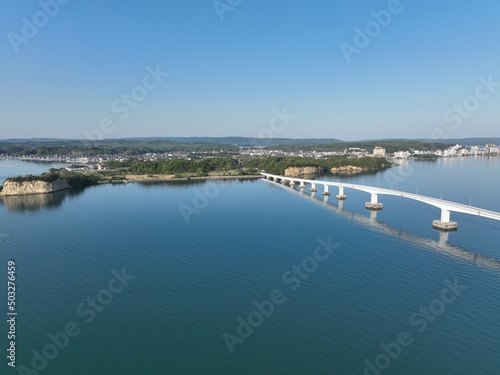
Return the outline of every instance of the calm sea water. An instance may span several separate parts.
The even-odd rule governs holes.
[[[498,374],[500,370],[500,222],[452,212],[452,219],[459,222],[459,229],[447,238],[431,228],[432,220],[439,218],[439,210],[427,205],[394,197],[380,197],[385,209],[375,216],[363,208],[368,194],[346,190],[348,198],[340,210],[333,194],[329,199],[261,180],[178,184],[137,184],[105,185],[78,191],[0,200],[0,251],[1,303],[0,348],[7,353],[6,292],[7,260],[15,260],[17,268],[16,370],[8,367],[5,355],[0,364],[2,374],[17,374],[20,366],[43,368],[39,374],[107,375],[122,374],[406,374]],[[469,158],[410,163],[381,173],[349,178],[353,182],[400,189],[438,197],[499,211],[500,162],[499,158]],[[38,173],[51,167],[45,164],[19,163],[19,168],[1,167],[0,178],[15,174]],[[112,282],[124,270],[130,281]],[[264,302],[262,315],[255,305],[272,298],[274,303]],[[73,337],[59,334],[69,325]],[[58,337],[59,348],[53,345],[52,334]],[[454,293],[447,282],[459,284]],[[313,261],[315,253],[323,260]]]

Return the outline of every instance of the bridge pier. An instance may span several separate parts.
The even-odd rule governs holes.
[[[344,186],[339,186],[339,193],[336,197],[336,199],[340,200],[344,200],[348,197],[344,194]]]
[[[324,186],[324,191],[322,193],[323,195],[328,196],[330,195],[328,184],[327,186],[326,184],[322,186]]]
[[[453,231],[457,230],[458,226],[457,222],[450,221],[450,211],[445,209],[442,209],[441,214],[441,220],[434,220],[432,224],[433,228],[436,229],[443,231]]]
[[[378,194],[375,193],[371,193],[371,201],[365,203],[365,208],[366,208],[370,210],[381,210],[383,209],[383,205],[382,203],[378,203]]]
[[[289,181],[289,186],[293,188],[295,184],[296,183],[292,180]]]
[[[329,186],[335,186],[339,188],[339,193],[337,196],[339,209],[342,210],[345,197],[344,190],[347,188],[358,190],[371,194],[371,201],[365,203],[365,207],[370,210],[374,211],[383,209],[383,204],[378,202],[378,194],[396,196],[419,201],[441,209],[441,216],[440,220],[434,220],[432,223],[433,228],[440,230],[443,240],[447,234],[446,232],[457,230],[458,224],[450,220],[450,212],[458,212],[500,221],[500,212],[496,212],[466,205],[411,193],[402,192],[378,187],[362,185],[347,184],[323,181],[305,180],[298,179],[294,181],[290,177],[274,175],[275,174],[260,173],[276,183],[286,184],[289,183],[292,185],[300,183],[300,190],[302,193],[305,184],[311,184],[310,195],[312,199],[316,199],[316,184],[324,186],[323,195],[326,197],[330,195]],[[376,217],[373,211],[370,216],[373,220]]]
[[[301,181],[299,187],[300,189],[304,189],[305,187],[305,185],[303,181]]]

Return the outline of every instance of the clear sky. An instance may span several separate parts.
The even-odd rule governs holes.
[[[168,136],[269,136],[297,138],[323,137],[350,140],[381,138],[411,138],[500,136],[500,2],[496,0],[467,1],[445,0],[338,1],[328,0],[140,0],[46,0],[34,1],[0,0],[1,49],[0,70],[0,139],[44,137],[58,138]],[[291,117],[284,123],[274,117],[285,108]]]

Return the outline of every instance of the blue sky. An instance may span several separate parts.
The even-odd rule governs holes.
[[[500,2],[493,0],[474,2],[415,0],[368,1],[220,0],[216,11],[213,0],[180,0],[106,1],[48,0],[32,1],[2,0],[0,4],[1,37],[0,82],[0,139],[44,137],[69,138],[102,137],[111,138],[151,136],[257,136],[270,127],[275,111],[285,111],[296,116],[285,125],[273,128],[273,136],[296,138],[328,137],[349,140],[384,138],[410,138],[499,136],[500,68]],[[148,68],[170,73],[160,81],[146,80],[149,89],[144,88],[143,81],[148,74]],[[370,34],[368,46],[355,43],[356,28]],[[358,50],[347,58],[341,46],[348,44]],[[383,12],[382,21],[376,21],[372,12]],[[126,102],[122,99],[133,92],[136,96]],[[454,104],[466,106],[459,113]],[[37,29],[35,36],[26,21]],[[478,87],[490,79],[489,87]]]

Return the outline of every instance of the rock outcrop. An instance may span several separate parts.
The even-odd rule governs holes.
[[[368,171],[368,168],[363,168],[350,165],[346,166],[344,166],[335,168],[331,168],[331,172],[335,174],[338,173],[346,173],[351,174],[356,173],[360,173],[364,171]]]
[[[306,175],[314,175],[318,173],[319,169],[316,167],[290,167],[285,170],[285,176],[288,177],[298,177]]]
[[[32,181],[16,182],[8,180],[4,182],[2,191],[0,192],[0,196],[24,195],[29,194],[42,194],[54,192],[63,190],[71,188],[71,187],[67,181],[63,179],[58,179],[52,182],[38,181]]]

